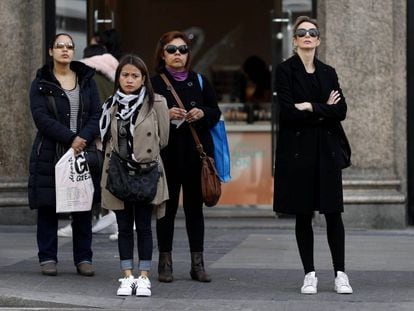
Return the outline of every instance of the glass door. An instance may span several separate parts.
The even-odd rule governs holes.
[[[88,41],[90,42],[93,37],[97,34],[106,31],[104,30],[115,29],[115,14],[116,0],[88,0],[88,10],[87,14],[88,18]]]
[[[87,8],[87,0],[74,0],[70,1],[64,0],[55,0],[56,9],[56,13],[55,17],[56,21],[56,26],[55,30],[57,33],[65,32],[70,34],[73,38],[75,42],[76,47],[75,52],[75,59],[81,59],[83,56],[83,50],[87,44],[87,20],[86,16]]]
[[[316,17],[316,0],[281,0],[276,1],[275,8],[271,13],[270,21],[272,48],[272,69],[275,69],[278,64],[293,55],[293,34],[292,29],[295,19],[299,16],[304,15],[312,17]],[[272,106],[271,131],[272,137],[271,141],[272,145],[272,175],[274,171],[274,163],[278,128],[279,110],[275,88],[275,70],[272,70]]]

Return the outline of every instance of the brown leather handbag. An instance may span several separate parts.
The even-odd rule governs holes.
[[[205,152],[197,134],[192,124],[188,124],[190,129],[198,151],[200,155],[201,163],[201,188],[203,201],[206,206],[210,207],[216,205],[221,195],[221,184],[215,166],[213,158],[208,156]],[[164,81],[171,92],[180,108],[186,109],[185,108],[181,100],[165,74],[159,74]]]
[[[214,163],[214,158],[207,156],[204,152],[204,156],[200,155],[202,164],[201,171],[201,186],[203,201],[206,206],[210,207],[216,205],[220,198],[221,194],[221,185]]]

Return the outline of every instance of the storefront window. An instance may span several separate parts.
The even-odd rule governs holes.
[[[76,47],[75,52],[75,59],[81,59],[83,55],[83,49],[85,48],[87,41],[87,23],[86,19],[87,15],[87,0],[56,0],[56,33],[66,32],[70,34],[73,38],[75,42]]]
[[[122,51],[139,55],[147,64],[154,75],[153,60],[156,44],[162,33],[173,30],[184,31],[192,41],[193,70],[206,76],[216,90],[220,107],[226,122],[232,164],[231,168],[232,182],[223,185],[223,193],[219,204],[235,206],[242,205],[271,205],[273,197],[273,157],[277,128],[277,104],[272,81],[272,68],[292,55],[292,26],[297,16],[304,15],[315,17],[315,0],[207,0],[53,0],[45,2],[46,15],[45,22],[46,39],[51,39],[55,32],[69,32],[77,44],[75,59],[82,59],[83,49],[96,32],[115,31],[120,37]]]

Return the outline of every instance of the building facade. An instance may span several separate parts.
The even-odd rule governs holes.
[[[223,103],[234,107],[243,100],[225,92],[225,78],[238,70],[231,61],[239,58],[238,65],[246,56],[256,53],[269,64],[275,65],[275,55],[283,55],[289,38],[283,33],[290,28],[282,25],[273,32],[271,21],[283,24],[288,18],[304,12],[317,17],[320,24],[322,44],[317,57],[336,68],[348,105],[348,117],[343,123],[353,150],[352,167],[344,171],[345,209],[344,220],[348,226],[380,228],[402,228],[413,221],[411,210],[411,176],[407,167],[412,167],[411,137],[406,131],[414,126],[410,120],[410,102],[408,62],[410,36],[414,36],[414,31],[407,32],[408,14],[413,10],[409,0],[275,0],[251,2],[253,1],[228,1],[226,6],[220,6],[221,1],[208,1],[210,7],[202,7],[203,1],[179,1],[193,4],[192,12],[205,12],[205,14],[184,14],[184,11],[165,8],[166,2],[150,1],[132,1],[139,3],[142,16],[148,16],[143,29],[136,32],[143,39],[129,40],[124,49],[148,56],[155,46],[154,39],[162,33],[163,28],[151,20],[169,20],[161,15],[170,15],[171,23],[165,22],[165,30],[174,26],[173,21],[177,21],[176,29],[186,29],[193,24],[209,30],[204,42],[197,57],[197,70],[209,75],[216,87]],[[29,110],[28,90],[36,70],[45,62],[46,46],[53,25],[65,25],[56,17],[56,4],[65,3],[67,10],[77,1],[5,0],[0,2],[0,23],[3,30],[0,34],[0,53],[3,59],[0,74],[0,120],[2,127],[0,134],[0,223],[35,223],[36,214],[27,208],[26,189],[30,149],[35,130]],[[254,162],[242,162],[249,158],[238,149],[233,154],[237,163],[249,163],[244,167],[235,167],[235,188],[246,187],[242,192],[262,193],[258,196],[243,198],[250,204],[271,205],[268,200],[271,180],[271,130],[270,119],[255,120],[254,133],[262,132],[263,145],[264,163],[262,171],[257,178],[257,162],[260,154],[254,153]],[[112,8],[111,21],[118,30],[129,29],[128,8],[123,1],[85,1],[86,38],[92,34],[97,20],[93,9],[100,6]],[[229,124],[235,146],[246,146],[246,140],[257,141],[251,132],[252,127],[247,129],[238,122]],[[225,194],[224,203],[238,205],[230,184],[224,186]],[[142,40],[153,43],[147,49],[143,48]],[[249,118],[244,109],[238,116]],[[223,50],[227,43],[233,50]],[[260,39],[260,35],[271,38],[267,40]],[[272,9],[274,15],[264,15]],[[223,11],[235,12],[233,16]],[[223,12],[214,14],[221,7]],[[246,20],[250,22],[247,26],[242,23]],[[222,37],[220,31],[229,34]],[[323,224],[318,215],[316,221]],[[179,16],[186,16],[187,22]]]

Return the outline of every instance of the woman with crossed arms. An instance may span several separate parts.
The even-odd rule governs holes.
[[[331,252],[335,274],[334,289],[338,294],[351,294],[353,290],[345,273],[344,253],[345,245],[345,235],[341,214],[343,210],[342,169],[350,165],[349,158],[343,157],[341,142],[350,150],[347,140],[340,123],[346,116],[347,106],[339,84],[335,69],[323,63],[316,58],[316,49],[321,43],[317,20],[301,15],[293,26],[295,55],[278,65],[276,69],[276,88],[278,101],[280,108],[280,129],[276,151],[274,197],[274,210],[279,213],[294,214],[296,218],[295,232],[300,255],[304,267],[305,277],[301,290],[301,294],[316,294],[318,281],[314,268],[312,219],[314,211],[318,211],[326,217],[328,242]]]

